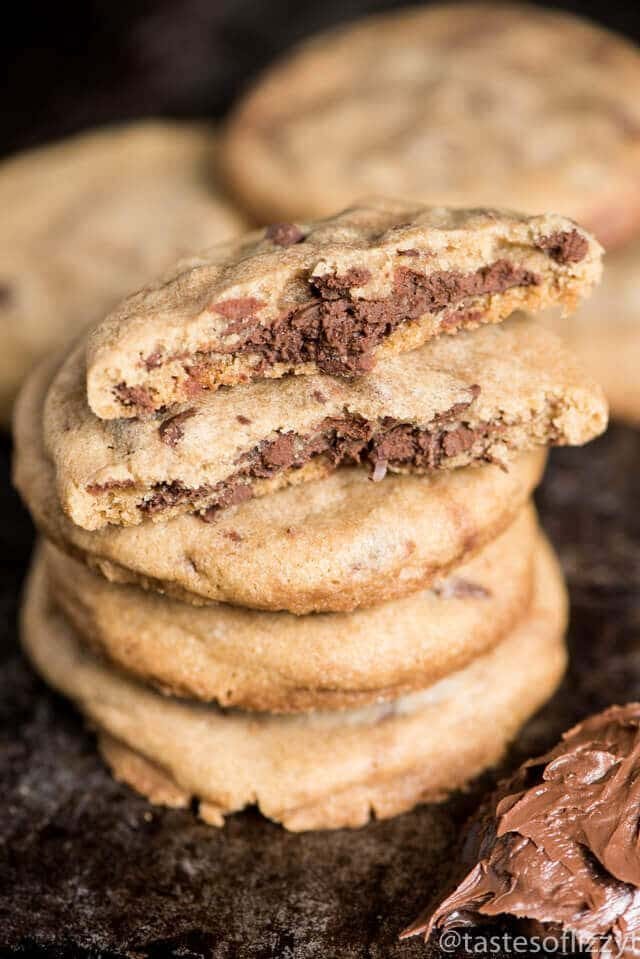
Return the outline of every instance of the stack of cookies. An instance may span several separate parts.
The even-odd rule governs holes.
[[[101,751],[116,775],[158,803],[184,807],[195,799],[205,821],[221,825],[224,815],[251,804],[292,830],[355,826],[443,796],[498,759],[522,723],[549,697],[564,670],[566,602],[563,580],[530,501],[551,444],[582,444],[605,429],[607,407],[600,392],[551,333],[520,313],[557,305],[571,310],[599,278],[601,249],[591,236],[566,218],[422,207],[394,201],[373,201],[316,223],[282,223],[212,248],[131,297],[64,356],[51,357],[30,377],[16,413],[16,482],[45,539],[36,558],[25,601],[23,639],[28,655],[45,679],[74,700],[96,730]]]

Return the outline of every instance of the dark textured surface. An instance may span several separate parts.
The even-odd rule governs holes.
[[[439,954],[416,939],[399,944],[396,934],[446,882],[460,827],[492,780],[488,775],[468,794],[356,832],[292,835],[251,813],[233,817],[222,832],[199,824],[190,812],[157,810],[109,778],[74,710],[44,688],[19,657],[11,624],[3,638],[0,678],[0,786],[3,799],[0,820],[0,951],[10,955],[24,951],[49,956],[208,956],[224,959],[384,959]],[[563,729],[592,711],[640,696],[640,518],[638,490],[640,434],[618,426],[585,450],[556,451],[539,499],[545,524],[562,554],[572,593],[571,668],[560,694],[525,728],[506,766],[553,743]],[[3,494],[2,600],[7,621],[12,624],[17,584],[28,548],[29,526],[7,492]]]
[[[222,116],[234,97],[278,54],[312,32],[361,15],[406,5],[407,0],[307,0],[293,5],[289,0],[67,0],[62,4],[46,4],[39,0],[25,0],[11,8],[11,25],[0,32],[0,49],[3,72],[3,109],[0,127],[0,152],[10,152],[94,125],[155,114],[165,116]],[[558,7],[587,16],[640,41],[640,5],[629,0],[548,0],[537,5]]]

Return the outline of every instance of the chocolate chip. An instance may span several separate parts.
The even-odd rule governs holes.
[[[247,417],[239,413],[236,417],[237,421],[243,425],[247,425],[251,424],[252,420]]]
[[[136,406],[143,410],[153,410],[155,405],[150,392],[147,388],[140,386],[128,386],[125,382],[121,382],[113,388],[113,393],[115,397],[123,406],[127,407]]]
[[[160,351],[156,351],[145,358],[144,358],[142,362],[147,371],[150,371],[157,368],[161,366],[163,361],[162,354]]]
[[[244,541],[242,535],[233,529],[229,530],[225,530],[223,535],[228,539],[236,543]]]
[[[261,446],[261,451],[262,466],[269,473],[275,470],[279,471],[287,469],[294,465],[296,456],[295,452],[296,440],[296,433],[286,433],[278,436],[275,440],[269,441]]]
[[[536,246],[543,251],[551,258],[560,264],[576,263],[582,261],[588,252],[589,246],[587,239],[575,229],[568,231],[559,231],[538,239]]]
[[[476,431],[465,426],[461,426],[444,433],[442,443],[445,454],[449,457],[454,457],[470,449],[474,444],[476,437]]]
[[[211,304],[209,309],[231,320],[238,320],[253,316],[257,312],[264,308],[265,303],[254,297],[248,296],[227,299]]]
[[[301,229],[294,223],[275,223],[267,227],[265,231],[265,236],[275,244],[284,247],[297,244],[304,241],[305,235]]]
[[[171,447],[175,447],[184,435],[183,424],[189,419],[195,415],[196,410],[192,408],[188,408],[164,421],[160,426],[158,430],[161,441]]]

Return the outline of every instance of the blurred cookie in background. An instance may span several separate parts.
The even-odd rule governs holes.
[[[412,8],[355,22],[311,39],[267,72],[232,113],[222,146],[224,171],[231,188],[248,210],[263,221],[325,215],[368,193],[390,193],[441,205],[507,207],[533,213],[554,210],[574,218],[593,232],[607,248],[618,246],[640,229],[640,53],[628,41],[574,16],[528,6],[466,3]]]
[[[640,426],[640,239],[607,257],[603,281],[594,291],[590,300],[584,302],[574,315],[562,317],[554,310],[542,315],[542,319],[567,341],[573,353],[588,369],[605,390],[613,417]]]
[[[3,213],[4,230],[0,253],[0,420],[8,420],[14,395],[32,363],[105,314],[122,297],[142,285],[148,277],[169,265],[177,256],[241,232],[245,224],[223,196],[216,177],[217,137],[206,124],[180,124],[151,121],[96,131],[12,157],[0,165],[0,203]]]

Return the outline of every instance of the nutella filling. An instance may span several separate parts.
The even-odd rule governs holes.
[[[448,332],[476,324],[482,320],[482,309],[469,307],[468,301],[482,295],[502,293],[512,288],[540,285],[539,275],[506,259],[500,259],[469,274],[451,270],[423,274],[404,266],[395,268],[393,288],[389,296],[376,300],[360,299],[353,291],[369,282],[371,275],[366,268],[352,268],[342,275],[334,274],[309,278],[310,299],[301,305],[283,312],[271,322],[261,323],[257,316],[265,304],[254,297],[242,297],[213,303],[210,309],[229,320],[222,336],[232,340],[209,350],[195,351],[190,357],[168,356],[162,359],[156,351],[140,361],[149,372],[167,362],[183,359],[187,393],[194,396],[209,386],[211,356],[218,354],[253,354],[260,358],[255,372],[259,374],[279,362],[295,366],[312,361],[320,371],[333,375],[360,375],[374,366],[374,352],[381,342],[400,326],[428,314],[442,314],[442,328]],[[113,394],[123,406],[149,411],[154,408],[153,390],[143,386],[129,386],[124,381],[114,387]],[[555,236],[550,238],[549,255],[558,260],[568,245]],[[280,229],[276,237],[284,241],[284,233]]]
[[[563,265],[582,261],[588,252],[588,240],[575,229],[568,231],[558,231],[548,236],[539,239],[537,246],[557,262]]]
[[[191,488],[178,481],[156,484],[152,493],[140,502],[138,508],[148,516],[187,502],[196,506],[201,503],[200,512],[206,518],[253,495],[252,484],[255,480],[270,479],[285,471],[302,467],[315,457],[322,456],[335,468],[341,465],[369,465],[373,481],[382,480],[388,468],[438,469],[444,461],[471,451],[477,460],[489,459],[487,449],[503,430],[501,423],[483,423],[472,427],[459,420],[479,393],[479,386],[471,387],[471,399],[458,403],[433,421],[427,430],[388,417],[374,423],[353,415],[326,417],[312,435],[302,435],[292,432],[281,433],[274,439],[266,440],[240,458],[237,471],[221,483]]]
[[[501,293],[511,288],[538,285],[541,279],[533,272],[502,259],[469,275],[454,271],[438,271],[425,275],[405,267],[395,268],[393,293],[384,299],[370,300],[355,297],[353,290],[366,284],[370,278],[369,270],[353,268],[343,275],[331,274],[310,279],[313,298],[305,304],[284,312],[269,325],[260,323],[253,314],[235,317],[225,329],[225,335],[234,337],[233,343],[217,352],[259,354],[266,368],[277,363],[298,364],[313,361],[321,372],[336,375],[359,375],[372,369],[374,351],[381,341],[404,323],[463,304],[465,300],[481,295]],[[222,303],[214,306],[215,312],[221,312]],[[462,311],[459,326],[466,322]]]
[[[551,752],[525,763],[511,778],[503,782],[471,821],[463,851],[464,864],[471,871],[444,901],[424,913],[402,936],[424,933],[427,939],[433,932],[490,921],[499,915],[509,915],[525,921],[528,933],[543,936],[570,932],[580,946],[591,949],[594,955],[637,956],[640,940],[640,703],[633,703],[622,707],[614,706],[571,729]]]

